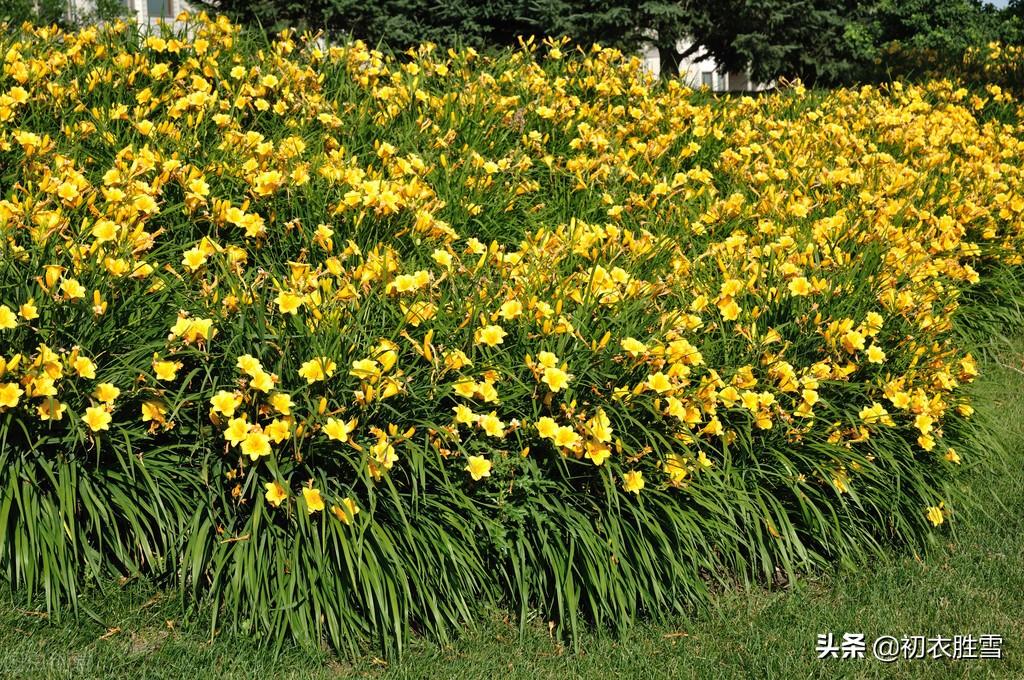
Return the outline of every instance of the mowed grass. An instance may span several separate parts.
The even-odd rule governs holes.
[[[146,678],[210,677],[235,678],[495,678],[515,679],[586,677],[660,678],[847,678],[902,677],[923,678],[1024,678],[1024,414],[1024,354],[1020,346],[994,353],[975,389],[980,433],[975,444],[990,449],[986,466],[962,477],[974,504],[958,510],[952,533],[940,534],[928,555],[894,555],[887,561],[805,579],[783,587],[738,589],[716,595],[710,608],[671,625],[641,625],[619,639],[588,632],[573,651],[550,636],[543,621],[528,625],[522,637],[513,618],[490,611],[455,644],[444,648],[416,640],[399,663],[387,663],[369,654],[354,663],[329,654],[288,647],[277,652],[248,637],[209,634],[202,613],[185,614],[176,596],[143,583],[114,584],[83,599],[90,612],[55,623],[5,594],[0,615],[0,677],[67,678],[73,677]],[[828,632],[863,632],[869,641],[880,635],[1003,635],[1003,660],[907,661],[889,665],[872,660],[817,660],[815,650],[816,635]]]

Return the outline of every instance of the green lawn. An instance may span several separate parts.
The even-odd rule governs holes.
[[[136,582],[85,597],[92,615],[55,624],[7,597],[0,618],[0,677],[235,677],[507,678],[621,677],[626,678],[755,678],[911,677],[916,678],[1024,678],[1024,399],[1024,368],[1017,350],[988,365],[983,379],[976,387],[979,423],[999,433],[981,441],[990,455],[988,461],[963,479],[975,502],[958,512],[952,533],[942,533],[927,556],[903,555],[859,569],[798,581],[789,590],[729,592],[719,596],[709,610],[667,626],[642,625],[621,639],[587,634],[577,654],[551,639],[542,623],[531,626],[520,640],[516,624],[494,612],[452,646],[441,648],[425,641],[416,642],[400,663],[388,664],[369,656],[353,664],[330,655],[285,648],[278,657],[252,640],[224,635],[211,640],[200,616],[187,620],[175,596]],[[814,651],[817,633],[864,632],[869,640],[880,634],[909,635],[1002,634],[1003,660],[948,661],[911,661],[888,665],[871,660],[818,660]]]

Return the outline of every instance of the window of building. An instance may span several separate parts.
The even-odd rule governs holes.
[[[173,18],[173,13],[172,0],[147,0],[147,14],[150,19],[165,18]]]
[[[714,88],[714,71],[703,71],[701,74],[701,83],[702,85],[712,89]]]

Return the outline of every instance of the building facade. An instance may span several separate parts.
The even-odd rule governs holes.
[[[721,92],[731,91],[738,92],[760,91],[768,88],[770,84],[752,82],[748,72],[729,72],[724,70],[711,58],[699,58],[692,55],[680,62],[679,76],[689,86],[695,89],[705,86],[712,91]],[[660,62],[658,48],[649,44],[644,49],[642,54],[646,68],[656,76],[660,75]],[[678,52],[685,52],[691,45],[687,43],[680,43],[677,47]]]
[[[181,11],[190,11],[194,9],[184,0],[121,0],[129,16],[134,16],[140,25],[151,25],[161,21],[172,21]],[[72,19],[91,16],[95,11],[95,0],[69,0],[69,10]]]

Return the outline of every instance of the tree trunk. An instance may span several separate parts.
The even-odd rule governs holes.
[[[659,64],[662,77],[678,77],[680,65],[683,60],[700,51],[702,47],[697,43],[691,44],[681,53],[676,50],[677,41],[669,42],[665,40],[665,44],[656,44],[659,54]]]
[[[657,46],[659,57],[660,74],[662,78],[678,77],[679,73],[680,57],[674,45],[658,44]]]

